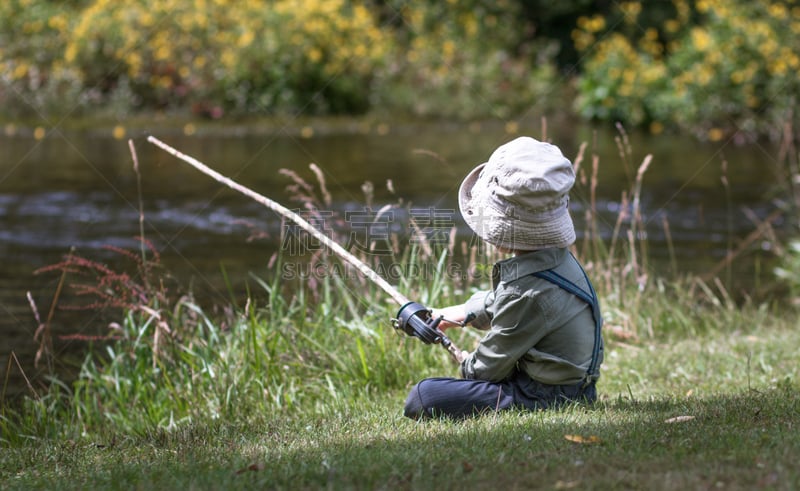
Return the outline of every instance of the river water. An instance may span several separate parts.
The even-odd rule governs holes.
[[[21,372],[14,361],[6,375],[12,351],[31,380],[44,372],[33,367],[35,320],[26,295],[28,291],[45,318],[58,285],[59,274],[33,274],[36,269],[59,262],[73,247],[76,254],[119,267],[130,267],[131,263],[106,247],[110,245],[135,250],[139,248],[139,195],[127,139],[132,137],[139,157],[145,234],[160,252],[166,269],[210,302],[225,303],[231,298],[222,269],[236,294],[250,272],[267,278],[269,258],[280,248],[281,218],[253,201],[228,189],[145,141],[150,133],[250,188],[292,208],[287,186],[292,180],[277,171],[286,167],[314,182],[308,163],[316,163],[324,173],[334,212],[349,211],[353,217],[368,217],[362,184],[369,180],[374,186],[373,210],[402,198],[408,211],[424,219],[437,217],[458,228],[458,234],[467,241],[471,235],[456,211],[459,180],[474,166],[485,161],[496,146],[514,137],[504,124],[465,125],[424,123],[402,124],[336,121],[302,126],[261,125],[131,130],[121,139],[109,130],[49,130],[43,135],[9,126],[0,138],[0,270],[0,370],[11,391],[22,386]],[[748,213],[763,219],[777,207],[770,197],[779,189],[779,170],[775,161],[776,149],[765,145],[734,146],[729,142],[706,144],[675,136],[630,135],[631,155],[621,158],[615,128],[566,125],[548,129],[548,136],[572,160],[587,142],[582,168],[591,170],[592,154],[599,156],[597,199],[602,234],[609,236],[616,220],[623,191],[630,190],[633,175],[647,153],[654,155],[642,187],[642,207],[654,274],[671,273],[664,224],[667,220],[680,272],[709,272],[734,245],[757,227]],[[52,323],[55,333],[93,333],[110,321],[102,312],[57,312]],[[57,340],[58,371],[67,371],[76,364],[86,343]],[[748,254],[735,262],[734,280],[752,282],[756,260],[769,257],[768,252]],[[573,193],[571,206],[579,238],[587,227],[582,219],[589,197],[586,185]],[[398,213],[391,221],[392,230],[408,230],[408,217]],[[544,128],[532,122],[517,130],[539,138]],[[255,229],[266,233],[267,240],[248,240]],[[760,240],[756,245],[768,250],[770,243]],[[774,225],[779,232],[783,224],[779,218]]]

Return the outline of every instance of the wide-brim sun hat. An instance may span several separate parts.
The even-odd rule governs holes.
[[[566,247],[575,242],[575,230],[568,208],[569,199],[568,194],[575,181],[574,169],[571,163],[555,145],[538,141],[530,137],[519,137],[497,148],[486,162],[473,169],[462,182],[459,191],[459,205],[462,216],[470,228],[481,238],[497,247],[514,251],[524,251]]]

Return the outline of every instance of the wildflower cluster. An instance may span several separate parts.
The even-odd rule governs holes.
[[[209,118],[248,114],[358,114],[370,111],[391,111],[396,115],[473,119],[489,117],[506,119],[564,108],[563,100],[574,98],[577,111],[585,118],[623,121],[631,125],[645,125],[657,134],[669,126],[688,130],[713,141],[735,133],[751,138],[775,131],[800,87],[794,75],[800,67],[800,0],[669,0],[662,2],[623,1],[587,8],[584,2],[568,2],[543,9],[522,0],[435,2],[324,0],[275,0],[267,2],[236,2],[232,0],[91,0],[63,2],[52,0],[8,0],[0,4],[0,113],[3,117],[73,115],[82,111],[126,116],[133,110],[175,110]]]
[[[532,29],[523,19],[519,2],[501,0],[496,2],[433,2],[423,8],[406,1],[391,2],[405,27],[384,78],[389,88],[385,93],[390,99],[382,102],[391,108],[405,110],[416,116],[442,116],[468,119],[486,116],[505,118],[530,111],[535,105],[540,113],[549,108],[547,102],[558,87],[554,59],[559,48],[549,40],[527,40],[520,34]]]
[[[367,8],[340,0],[275,1],[267,5],[256,2],[235,2],[231,0],[193,1],[172,0],[155,2],[97,0],[81,13],[65,51],[65,61],[80,68],[86,86],[105,94],[128,83],[137,104],[149,107],[192,106],[197,114],[219,117],[227,107],[243,112],[270,112],[301,107],[311,99],[319,111],[345,111],[363,108],[372,73],[381,62],[387,42]]]
[[[5,115],[41,117],[50,113],[110,112],[120,118],[137,109],[190,111],[196,115],[215,118],[228,114],[312,114],[363,113],[376,105],[417,115],[458,116],[504,116],[525,110],[530,101],[544,94],[553,73],[552,49],[536,53],[531,45],[518,46],[518,4],[508,0],[487,7],[484,2],[410,4],[406,2],[361,3],[350,0],[278,0],[267,2],[236,2],[232,0],[93,0],[81,2],[58,2],[51,0],[8,0],[0,8],[0,99]],[[529,61],[536,58],[536,69],[531,72]],[[50,105],[36,99],[47,96]]]
[[[65,99],[76,99],[80,91],[79,73],[63,61],[61,54],[69,34],[69,23],[76,13],[68,2],[54,2],[34,0],[7,0],[0,3],[0,102],[6,112],[16,115],[14,109],[22,107],[32,107],[40,113],[52,112]]]
[[[661,132],[665,123],[693,131],[704,139],[718,140],[735,132],[750,136],[766,133],[786,116],[783,112],[794,103],[793,98],[799,87],[795,75],[800,65],[800,58],[794,49],[800,41],[800,5],[794,0],[786,2],[763,0],[757,2],[709,0],[701,0],[690,5],[686,0],[672,0],[672,15],[652,26],[645,17],[641,2],[626,2],[619,5],[613,23],[602,18],[581,18],[573,35],[576,45],[588,57],[580,81],[579,109],[587,117],[624,120],[634,124],[649,124],[653,133]]]

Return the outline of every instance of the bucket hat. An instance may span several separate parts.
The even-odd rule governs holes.
[[[549,248],[567,247],[575,241],[574,226],[568,210],[568,193],[574,183],[575,177],[572,164],[555,145],[538,141],[530,137],[519,137],[497,148],[486,162],[473,169],[462,182],[459,191],[459,205],[461,213],[467,224],[479,237],[498,247],[510,250],[525,251]]]

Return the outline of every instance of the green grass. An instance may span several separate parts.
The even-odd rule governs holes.
[[[800,480],[796,464],[800,446],[797,438],[798,398],[795,386],[703,397],[660,396],[637,401],[621,396],[603,400],[593,409],[571,408],[554,412],[500,414],[462,423],[440,421],[417,423],[398,416],[400,394],[345,407],[324,417],[298,414],[284,418],[264,414],[251,424],[223,421],[196,423],[171,431],[161,430],[141,436],[111,434],[101,438],[37,442],[3,452],[3,479],[6,489],[261,489],[348,488],[371,489],[454,489],[468,485],[479,489],[497,486],[513,489],[545,488],[612,489],[712,489],[795,489]],[[675,416],[692,416],[692,420],[670,423]],[[575,443],[576,436],[593,443]]]
[[[5,447],[0,455],[0,482],[5,489],[223,489],[383,488],[452,489],[467,485],[475,487],[575,489],[793,489],[800,485],[800,441],[796,437],[800,415],[800,337],[797,314],[747,306],[735,309],[711,302],[692,314],[685,304],[670,331],[620,340],[609,334],[599,401],[593,408],[575,407],[539,413],[502,413],[464,422],[434,421],[419,423],[402,417],[402,406],[408,386],[424,376],[455,373],[444,351],[398,336],[372,316],[360,321],[336,321],[337,304],[304,304],[302,296],[289,303],[277,295],[261,310],[253,308],[223,333],[194,309],[185,308],[196,320],[191,350],[185,337],[176,354],[161,350],[162,368],[154,367],[145,327],[129,319],[129,329],[140,337],[116,345],[125,355],[108,355],[102,363],[88,363],[75,389],[60,386],[3,418]],[[665,307],[677,300],[666,295],[643,305],[656,319],[678,315]],[[691,331],[679,328],[679,322],[691,323],[702,317],[708,325]],[[466,336],[458,340],[466,347],[474,338]]]

